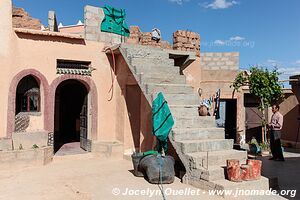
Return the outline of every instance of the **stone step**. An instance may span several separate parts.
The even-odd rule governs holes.
[[[192,87],[188,85],[184,84],[157,84],[149,83],[145,85],[146,87],[146,93],[151,94],[159,94],[157,93],[162,92],[165,94],[193,94],[194,92]]]
[[[231,159],[236,159],[240,161],[240,164],[246,164],[247,155],[247,151],[240,151],[231,149],[231,150],[214,151],[210,152],[200,152],[188,153],[187,156],[189,157],[190,163],[191,168],[200,169],[204,168],[209,169],[211,165],[212,166],[226,166],[226,160]]]
[[[209,139],[207,140],[185,140],[177,141],[175,142],[179,143],[181,150],[184,154],[189,153],[198,152],[217,151],[225,150],[229,150],[233,148],[233,140],[231,139]]]
[[[174,126],[176,128],[211,128],[216,127],[215,118],[210,116],[200,116],[190,117],[186,117],[183,115],[181,116],[173,116],[174,118],[175,123]]]
[[[185,84],[186,82],[185,76],[180,75],[176,74],[165,74],[161,73],[159,74],[140,74],[140,82],[143,84],[151,83],[152,84],[171,84],[169,83],[178,84]]]
[[[160,48],[150,46],[146,45],[148,46],[134,44],[122,43],[121,45],[122,49],[124,49],[126,51],[127,55],[130,54],[144,54],[155,53],[159,53],[163,54],[164,53],[169,55],[169,53]]]
[[[225,172],[223,167],[219,166],[210,166],[209,168],[195,169],[192,170],[191,175],[193,179],[203,180],[208,181],[212,181],[216,180],[225,179]]]
[[[193,104],[197,104],[199,103],[199,99],[196,95],[192,94],[164,94],[164,96],[169,105],[180,105]],[[157,95],[151,95],[153,100],[155,99]]]
[[[172,136],[175,141],[190,140],[196,140],[215,139],[225,139],[225,134],[224,129],[220,128],[173,128],[171,132]]]
[[[141,49],[138,48],[134,49],[127,49],[126,52],[128,58],[152,58],[165,59],[169,59],[169,54],[163,51],[156,50],[150,49]]]
[[[175,66],[174,65],[174,61],[173,59],[159,58],[157,57],[149,58],[132,57],[128,59],[131,61],[129,61],[132,66],[136,66],[149,65],[159,65],[165,67]]]
[[[221,190],[231,191],[236,194],[236,191],[240,191],[242,192],[246,190],[250,191],[251,190],[261,191],[262,190],[266,191],[269,190],[269,182],[268,178],[264,177],[259,178],[261,179],[256,180],[239,182],[234,182],[224,179],[217,180],[211,181],[215,186],[216,189],[217,187],[220,191]],[[245,197],[244,195],[237,195],[238,199],[252,199],[257,199],[256,196],[249,196],[246,198]],[[225,194],[219,196],[223,196],[226,199],[231,199],[232,197],[232,195],[223,195]]]
[[[243,191],[258,190],[258,191],[265,190],[265,191],[269,190],[269,180],[264,177],[259,178],[261,179],[251,181],[235,182],[230,181],[225,179],[226,178],[216,180],[212,180],[208,181],[203,178],[203,179],[198,178],[198,177],[199,176],[195,175],[188,180],[183,180],[184,183],[187,183],[197,188],[203,189],[204,190],[208,190],[207,194],[208,193],[213,196],[219,196],[224,198],[225,199],[249,200],[258,199],[282,199],[282,197],[277,196],[273,196],[276,198],[267,198],[270,197],[274,197],[272,196],[246,196],[240,195],[234,196],[235,193],[236,195],[236,191],[240,191],[245,190]],[[223,191],[226,191],[226,196],[225,194]],[[198,173],[194,172],[192,173],[196,174]],[[205,174],[201,177],[205,177]],[[215,173],[216,171],[211,170]],[[219,192],[221,193],[216,193]]]
[[[162,64],[152,65],[154,64],[149,63],[145,65],[135,66],[134,65],[134,69],[137,74],[142,73],[145,75],[153,76],[156,75],[156,76],[164,78],[166,75],[171,76],[176,76],[180,75],[180,69],[179,67],[175,66],[166,66]],[[181,76],[185,77],[186,76],[182,75]]]
[[[174,118],[175,117],[182,117],[180,116],[189,117],[199,117],[198,109],[199,105],[177,105],[179,106],[173,105],[169,105],[171,112]]]

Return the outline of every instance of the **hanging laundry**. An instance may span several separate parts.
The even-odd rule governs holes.
[[[158,141],[158,145],[157,150],[161,153],[163,149],[165,153],[167,153],[168,147],[168,136],[174,124],[174,120],[171,113],[167,102],[164,97],[162,93],[160,92],[155,100],[153,101],[152,106],[152,112],[153,128],[152,133],[157,137]]]

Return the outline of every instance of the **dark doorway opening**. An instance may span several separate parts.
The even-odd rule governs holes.
[[[237,124],[237,100],[235,99],[221,99],[220,102],[220,107],[219,112],[220,118],[216,120],[217,126],[225,129],[225,138],[228,139],[234,139],[235,144],[237,140],[237,132],[236,128]]]
[[[237,123],[237,103],[236,99],[229,99],[224,102],[226,102],[226,106],[225,123],[225,138],[228,139],[234,139],[235,144],[236,142],[237,129],[236,131]]]
[[[55,99],[55,108],[54,143],[54,152],[56,152],[65,144],[69,143],[80,142],[84,139],[87,139],[87,101],[88,91],[86,87],[80,82],[76,80],[66,80],[59,85],[56,90]]]

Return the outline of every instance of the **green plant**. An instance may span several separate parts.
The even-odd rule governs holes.
[[[262,112],[262,117],[261,121],[263,128],[264,126],[263,133],[264,131],[263,138],[263,142],[266,143],[266,125],[267,123],[265,115],[266,115],[266,109],[273,103],[284,97],[282,90],[282,86],[279,82],[279,77],[280,73],[277,71],[277,67],[270,71],[266,68],[250,67],[250,74],[248,74],[244,71],[239,73],[236,77],[233,83],[230,87],[234,87],[234,91],[238,91],[239,88],[243,86],[248,86],[251,94],[252,94],[260,99],[259,108]]]
[[[31,147],[34,149],[40,148],[39,147],[39,146],[35,144]]]
[[[264,143],[260,143],[259,145],[261,149],[261,151],[266,151],[270,152],[270,145],[266,142]]]
[[[259,145],[255,137],[253,137],[249,143],[250,144],[254,145],[259,146]]]

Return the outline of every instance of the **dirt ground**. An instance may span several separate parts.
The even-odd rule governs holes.
[[[98,159],[94,158],[92,154],[77,154],[79,155],[55,156],[53,162],[45,166],[33,167],[21,169],[12,169],[5,171],[0,171],[0,200],[56,200],[60,199],[69,200],[90,200],[113,199],[163,199],[158,186],[150,184],[143,178],[133,176],[131,172],[132,166],[131,161],[123,160],[118,160]],[[209,199],[214,200],[223,199],[217,196],[210,196],[202,191],[185,184],[180,183],[179,179],[176,179],[174,183],[169,185],[164,185],[164,190],[175,194],[169,194],[166,199]],[[150,197],[149,190],[156,193]]]

